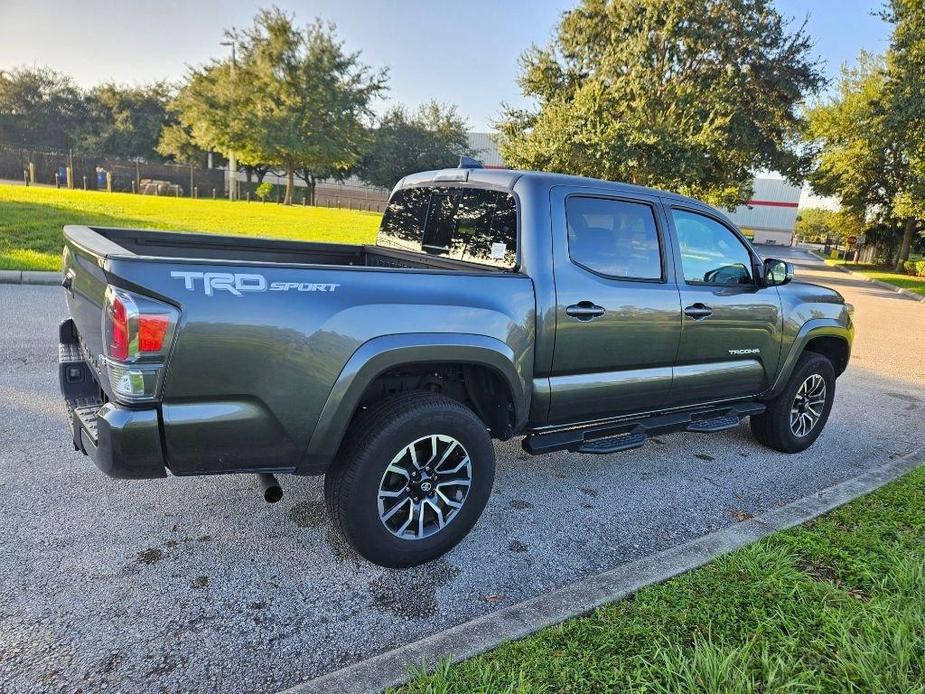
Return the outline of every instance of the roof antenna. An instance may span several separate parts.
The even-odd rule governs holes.
[[[464,168],[469,169],[484,168],[483,163],[479,160],[471,157],[465,156],[460,156],[459,163],[457,168]]]

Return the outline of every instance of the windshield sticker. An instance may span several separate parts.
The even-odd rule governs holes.
[[[490,255],[492,259],[503,259],[507,252],[507,244],[500,242],[492,242],[490,249]]]

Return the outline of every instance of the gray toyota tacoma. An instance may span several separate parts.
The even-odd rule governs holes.
[[[408,175],[393,190],[375,245],[360,246],[109,228],[66,226],[62,268],[70,316],[60,327],[60,379],[76,446],[113,478],[141,478],[228,473],[256,473],[268,501],[282,495],[274,474],[324,475],[325,501],[334,522],[357,552],[381,566],[405,567],[432,560],[456,545],[476,523],[493,487],[495,457],[492,441],[519,436],[531,455],[562,450],[601,455],[643,446],[648,436],[673,431],[713,433],[736,427],[747,416],[756,441],[786,454],[804,450],[821,434],[833,402],[836,379],[848,365],[853,333],[851,307],[832,289],[793,281],[793,268],[781,260],[760,258],[727,217],[697,200],[648,188],[563,175],[484,169],[466,161],[459,168]]]

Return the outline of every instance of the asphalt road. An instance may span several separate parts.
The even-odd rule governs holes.
[[[71,447],[56,382],[56,324],[64,314],[62,291],[58,288],[0,284],[0,691],[85,690],[268,690],[288,686],[496,609],[685,541],[829,486],[921,446],[925,409],[925,305],[829,269],[798,252],[800,277],[834,286],[856,305],[858,335],[851,367],[839,381],[836,402],[827,428],[813,449],[788,457],[757,446],[745,425],[724,435],[664,435],[636,451],[604,457],[559,454],[529,459],[516,441],[498,445],[498,471],[493,497],[472,534],[454,551],[430,565],[402,572],[372,567],[345,549],[324,514],[320,479],[283,479],[286,497],[274,507],[262,502],[254,478],[240,476],[129,482],[108,479]]]

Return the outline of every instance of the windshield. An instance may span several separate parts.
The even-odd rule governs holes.
[[[431,187],[415,187],[397,190],[389,201],[378,235],[377,246],[420,252],[508,269],[515,267],[517,248],[517,220],[515,200],[511,194],[503,191],[472,188]]]

